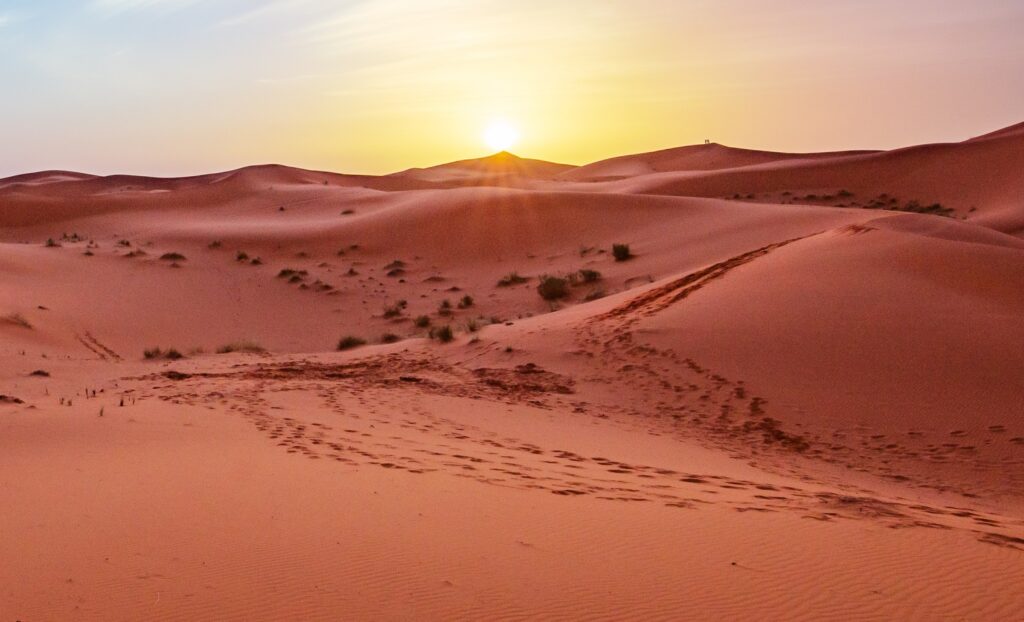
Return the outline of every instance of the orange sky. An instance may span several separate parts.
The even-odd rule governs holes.
[[[513,150],[521,155],[577,164],[626,153],[712,140],[736,146],[782,150],[881,148],[964,138],[1024,120],[1024,5],[1014,0],[981,0],[973,3],[911,0],[895,3],[873,0],[809,3],[786,0],[691,2],[660,0],[469,1],[185,0],[10,0],[0,5],[0,81],[11,93],[0,100],[0,125],[6,146],[0,153],[0,175],[50,168],[176,175],[268,162],[355,172],[385,172],[487,154],[483,132],[498,119],[516,127],[522,137]]]

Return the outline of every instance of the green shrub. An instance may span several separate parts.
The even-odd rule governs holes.
[[[244,353],[262,353],[266,351],[262,346],[254,342],[246,340],[242,340],[223,345],[217,349],[217,354],[223,354],[239,352]]]
[[[430,339],[436,339],[443,343],[451,342],[454,338],[454,333],[452,329],[449,325],[444,325],[446,326],[439,327],[430,331]]]
[[[567,297],[569,293],[568,283],[567,279],[548,275],[540,276],[540,282],[537,288],[539,295],[545,300],[551,301]]]
[[[353,336],[346,336],[339,340],[337,346],[337,350],[342,351],[353,349],[365,345],[366,341],[361,338]]]
[[[500,287],[509,287],[515,285],[526,283],[528,279],[521,276],[514,272],[508,274],[498,281],[497,286]]]
[[[602,277],[601,273],[595,270],[589,269],[581,269],[568,277],[572,285],[576,286],[593,283],[601,279]]]
[[[627,244],[617,243],[612,245],[612,253],[615,261],[621,262],[629,259],[633,256],[629,245]]]
[[[144,358],[149,360],[158,359],[177,360],[185,357],[180,352],[173,348],[163,350],[158,347],[148,349],[144,350]]]
[[[295,283],[303,281],[309,274],[307,270],[302,270],[286,268],[280,271],[277,276],[279,278],[286,278],[291,283]]]

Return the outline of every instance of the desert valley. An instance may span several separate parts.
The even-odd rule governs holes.
[[[723,619],[1022,620],[1024,608],[1024,125],[960,142],[881,151],[795,154],[754,151],[709,144],[614,158],[579,167],[520,158],[509,153],[381,176],[350,175],[265,165],[183,179],[48,171],[0,181],[0,620]]]

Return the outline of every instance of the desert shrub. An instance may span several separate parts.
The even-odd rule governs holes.
[[[337,350],[342,351],[353,349],[365,345],[366,343],[365,339],[354,336],[347,336],[340,339],[337,345]]]
[[[452,313],[452,305],[449,300],[445,299],[441,303],[438,310],[438,314],[442,316],[450,316]]]
[[[163,350],[159,347],[155,347],[144,350],[143,354],[145,359],[149,360],[158,359],[177,360],[185,357],[177,350],[173,348]]]
[[[545,275],[540,277],[540,282],[537,288],[539,295],[545,300],[555,300],[567,297],[569,292],[567,279],[559,277]]]
[[[466,326],[468,332],[476,332],[479,328],[479,324],[476,319],[471,319],[467,321]]]
[[[590,292],[584,297],[584,301],[587,302],[593,301],[602,298],[606,296],[605,292],[601,289],[597,289]]]
[[[384,308],[383,315],[384,319],[391,319],[396,318],[402,316],[403,308],[401,304],[395,304]]]
[[[263,263],[262,259],[260,257],[256,257],[252,259],[251,258],[250,264],[255,266],[262,265]]]
[[[50,377],[50,374],[47,370],[36,369],[28,375],[36,377]]]
[[[355,213],[355,209],[346,209],[341,212],[341,215],[351,215]]]
[[[125,239],[122,239],[117,242],[117,246],[125,247],[129,247],[131,246],[131,242],[130,241]]]
[[[514,272],[508,274],[498,281],[497,286],[500,287],[509,287],[515,285],[526,283],[528,279],[521,276]]]
[[[425,315],[422,315],[417,317],[414,321],[414,325],[418,328],[426,328],[430,326],[431,321],[429,316]]]
[[[401,260],[397,259],[384,266],[384,270],[395,270],[405,268],[406,266],[405,262]]]
[[[60,247],[61,245],[52,238],[48,238],[46,242],[45,243],[45,247],[49,248]]]
[[[633,256],[629,244],[617,243],[612,245],[612,253],[615,261],[621,262],[629,259]]]
[[[289,268],[285,268],[280,270],[276,277],[281,278],[291,278],[297,276],[301,278],[308,275],[308,271]]]
[[[232,342],[221,346],[215,351],[219,354],[236,353],[261,353],[266,352],[265,348],[255,342],[246,340]]]
[[[218,249],[222,248],[223,244],[222,241],[218,240],[214,240],[208,244],[208,248],[211,249]]]
[[[160,256],[160,260],[167,261],[177,261],[186,260],[186,258],[183,254],[176,252],[168,252]]]
[[[601,273],[595,270],[589,269],[582,269],[569,275],[568,279],[572,285],[576,286],[593,283],[601,279],[602,277]]]
[[[469,295],[465,295],[458,303],[458,307],[461,309],[472,307],[474,305],[474,301],[473,297]]]
[[[381,343],[385,344],[389,344],[397,342],[401,339],[399,336],[393,333],[385,333],[381,338]]]
[[[241,262],[247,261],[250,259],[249,258],[248,254],[244,251],[239,250],[236,254],[236,261]]]
[[[454,333],[452,329],[448,324],[431,330],[429,335],[431,339],[436,339],[443,343],[451,342],[454,338]]]
[[[949,216],[953,214],[955,210],[943,206],[939,203],[935,203],[927,206],[922,205],[917,201],[909,201],[904,208],[904,211],[926,214],[932,214],[944,216]]]

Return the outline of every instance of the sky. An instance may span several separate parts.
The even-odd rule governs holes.
[[[511,150],[522,156],[579,164],[608,157],[712,140],[733,146],[784,151],[890,148],[929,142],[958,141],[1024,120],[1024,3],[1019,0],[818,0],[225,0],[0,0],[0,176],[50,169],[173,176],[270,163],[356,173],[382,173],[485,155],[496,149],[484,137],[519,135]]]

